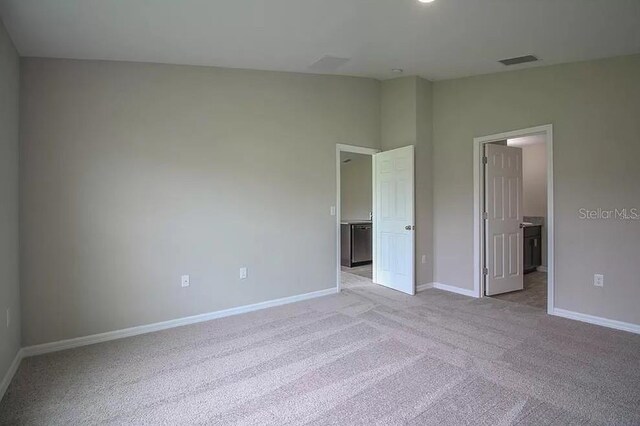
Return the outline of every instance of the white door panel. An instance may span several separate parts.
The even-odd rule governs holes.
[[[485,222],[485,248],[486,258],[485,262],[488,272],[486,276],[485,295],[494,295],[523,289],[523,251],[522,231],[520,227],[522,220],[522,149],[495,144],[487,144],[484,149],[487,160],[485,167],[485,207],[487,214],[487,218]]]
[[[374,252],[375,283],[410,294],[415,294],[414,275],[415,263],[414,248],[414,146],[410,146],[389,151],[375,154],[375,192],[376,214],[374,218],[374,231],[376,235],[376,246]]]

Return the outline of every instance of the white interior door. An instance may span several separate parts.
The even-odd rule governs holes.
[[[414,202],[414,146],[410,146],[379,153],[374,155],[375,167],[375,199],[374,230],[375,234],[374,265],[375,271],[374,278],[376,283],[411,295],[415,294],[414,275],[414,264],[415,260],[414,249],[415,241]]]
[[[485,166],[485,212],[487,213],[485,223],[485,295],[494,295],[523,289],[523,243],[522,230],[519,226],[522,222],[522,195],[523,191],[522,162],[522,149],[518,148],[495,144],[486,144],[485,149],[485,155],[487,159]]]

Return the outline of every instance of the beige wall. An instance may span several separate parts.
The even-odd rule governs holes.
[[[335,218],[328,214],[335,203],[335,145],[339,143],[379,147],[380,83],[369,79],[132,63],[34,59],[24,59],[22,65],[22,130],[23,228],[22,239],[23,345],[30,345],[125,328],[335,287]],[[191,274],[191,287],[180,288],[180,274]],[[248,280],[238,280],[239,267],[248,266]]]
[[[473,289],[473,208],[472,141],[474,137],[545,124],[554,125],[556,307],[606,318],[640,324],[640,264],[639,260],[640,222],[607,220],[591,221],[581,220],[578,214],[579,208],[638,208],[640,203],[640,141],[640,55],[563,65],[438,82],[434,83],[434,181],[435,281],[467,289]],[[605,275],[605,288],[593,287],[593,276],[597,272]]]
[[[384,151],[409,145],[415,145],[415,192],[416,248],[416,285],[431,283],[433,279],[433,201],[432,192],[433,188],[432,163],[433,148],[432,139],[432,110],[433,96],[432,91],[433,83],[418,77],[404,77],[391,80],[383,81],[381,85],[381,146]]]
[[[1,21],[0,22],[0,380],[1,382],[20,347],[20,310],[18,246],[19,242],[18,230],[19,226],[18,161],[19,97],[19,57]],[[10,312],[10,323],[8,329],[6,322],[7,308]]]
[[[341,190],[341,219],[346,220],[369,220],[372,209],[372,157],[369,155],[348,153],[351,162],[345,163],[341,163],[341,174],[340,178]]]
[[[556,307],[639,324],[640,271],[637,260],[639,222],[585,221],[578,219],[579,207],[639,207],[640,121],[635,118],[640,107],[640,55],[432,83],[414,76],[380,83],[367,79],[115,62],[25,59],[22,65],[22,257],[23,344],[30,345],[150,323],[333,287],[335,278],[335,227],[328,208],[335,202],[335,143],[343,143],[387,149],[416,144],[416,255],[417,285],[433,281],[469,289],[473,288],[472,263],[472,137],[550,123],[554,124],[556,189]],[[592,287],[593,273],[605,273],[605,288]],[[189,273],[193,283],[187,290],[179,287],[179,275]],[[249,278],[244,282],[237,279],[240,266],[249,266]],[[315,253],[314,263],[307,260],[310,249]]]
[[[421,78],[416,78],[416,146],[415,150],[416,162],[416,185],[415,189],[416,213],[416,255],[417,285],[433,283],[433,265],[434,260],[433,247],[433,174],[433,83]]]
[[[417,77],[404,77],[388,80],[381,82],[381,101],[380,108],[381,112],[380,131],[380,138],[382,149],[389,150],[410,145],[414,145],[416,141],[417,117],[417,103],[416,99],[417,87]]]
[[[522,147],[523,173],[523,212],[524,216],[529,216],[546,217],[547,213],[547,200],[546,177],[547,171],[546,146],[543,142],[539,144],[527,145]]]
[[[542,143],[528,145],[522,146],[523,173],[523,212],[524,216],[547,217],[547,153],[546,144]],[[546,219],[545,224],[542,228],[543,239],[542,252],[542,265],[547,267],[547,252],[546,241],[547,243]]]

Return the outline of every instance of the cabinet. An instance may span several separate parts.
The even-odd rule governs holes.
[[[345,223],[341,224],[341,265],[350,267],[367,264],[372,262],[372,226],[370,222],[360,222],[358,223]]]
[[[533,226],[528,226],[524,228],[523,248],[524,258],[524,273],[527,273],[535,271],[537,267],[542,265],[542,233],[540,224]]]

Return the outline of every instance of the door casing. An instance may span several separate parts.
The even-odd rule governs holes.
[[[484,240],[482,210],[484,195],[484,169],[482,165],[482,159],[484,144],[520,137],[535,135],[544,135],[546,140],[547,162],[547,216],[546,220],[547,232],[547,246],[548,260],[547,281],[548,293],[547,314],[553,314],[554,308],[555,261],[554,252],[554,190],[553,167],[553,126],[549,124],[513,131],[474,138],[473,143],[474,204],[474,226],[473,230],[474,250],[474,295],[479,298],[484,297],[483,263],[485,246]]]

